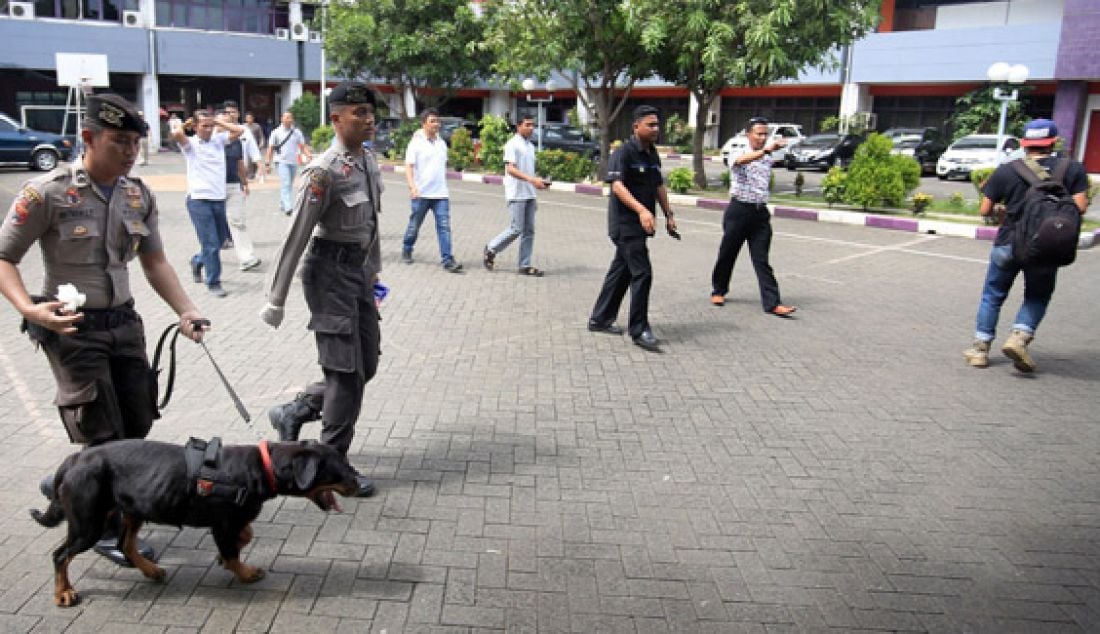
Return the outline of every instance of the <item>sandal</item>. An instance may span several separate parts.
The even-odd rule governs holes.
[[[524,267],[517,270],[517,274],[521,275],[537,277],[541,277],[544,275],[544,271],[532,266]]]
[[[483,258],[483,262],[484,266],[487,270],[493,270],[495,262],[495,253],[487,247],[484,250]]]
[[[793,306],[777,305],[768,312],[776,316],[785,318],[790,317],[796,312],[797,308]]]

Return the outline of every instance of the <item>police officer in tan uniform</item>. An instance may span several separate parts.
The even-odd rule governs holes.
[[[304,170],[294,206],[292,225],[276,261],[261,319],[276,329],[281,324],[288,292],[298,262],[308,245],[301,276],[304,295],[311,314],[308,328],[314,332],[325,381],[311,385],[294,402],[273,409],[270,416],[282,440],[296,440],[302,423],[322,418],[321,440],[347,455],[361,407],[365,385],[377,370],[380,335],[379,316],[372,294],[381,266],[378,224],[381,190],[380,172],[372,155],[361,146],[373,131],[375,97],[366,85],[358,82],[344,82],[330,93],[330,119],[336,136],[330,148],[312,160]],[[372,495],[375,486],[366,476],[359,475],[359,496]]]
[[[140,151],[140,143],[148,127],[132,104],[115,94],[90,96],[80,135],[85,148],[83,157],[27,182],[0,226],[0,291],[24,317],[24,327],[34,342],[44,350],[57,382],[56,404],[72,443],[93,445],[119,439],[146,437],[157,414],[142,320],[134,308],[127,269],[136,257],[152,287],[179,315],[181,332],[198,342],[203,334],[193,323],[203,318],[183,289],[174,270],[166,259],[158,227],[158,212],[153,193],[137,178],[128,175]],[[42,251],[45,276],[41,297],[30,296],[17,267],[35,241]],[[87,298],[82,308],[66,310],[57,298],[58,286],[72,283]],[[96,551],[125,566],[127,562],[112,540],[98,543]],[[43,480],[42,493],[53,496],[52,477]]]

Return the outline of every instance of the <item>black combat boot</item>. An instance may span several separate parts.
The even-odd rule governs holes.
[[[300,392],[291,402],[270,408],[268,414],[272,426],[278,433],[280,442],[293,441],[298,440],[300,429],[304,423],[321,419],[321,397]]]

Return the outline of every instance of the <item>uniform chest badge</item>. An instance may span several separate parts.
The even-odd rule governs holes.
[[[79,191],[76,187],[69,187],[64,194],[66,202],[70,205],[74,206],[80,204],[82,201]]]
[[[73,236],[85,236],[88,232],[88,228],[82,225],[77,225],[73,230]]]

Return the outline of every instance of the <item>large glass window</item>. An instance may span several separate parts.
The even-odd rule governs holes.
[[[268,34],[273,33],[275,26],[286,26],[288,21],[286,6],[275,7],[273,0],[157,0],[156,7],[157,26],[237,32]],[[303,7],[303,19],[308,20],[312,15],[311,7]]]

